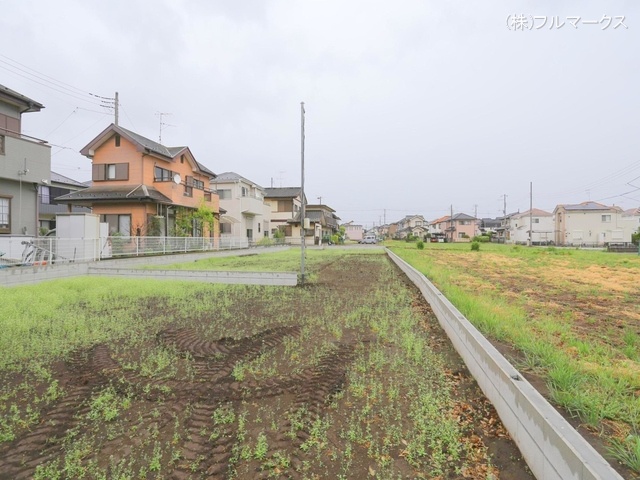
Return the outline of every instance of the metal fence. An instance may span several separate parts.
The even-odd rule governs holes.
[[[55,263],[67,263],[96,261],[109,258],[128,257],[207,251],[213,251],[248,248],[256,244],[246,237],[141,237],[112,236],[98,239],[43,237],[0,237],[0,267],[45,265]],[[272,244],[276,243],[275,239]]]

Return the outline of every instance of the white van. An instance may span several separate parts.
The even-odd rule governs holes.
[[[375,235],[367,234],[363,239],[361,243],[366,244],[375,244],[377,243],[377,239]]]

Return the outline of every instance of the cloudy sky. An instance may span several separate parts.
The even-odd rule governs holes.
[[[309,203],[322,202],[334,208],[343,221],[353,220],[369,226],[417,212],[432,220],[451,211],[493,218],[507,212],[529,209],[529,184],[533,181],[534,207],[552,210],[556,204],[595,200],[628,208],[640,206],[640,7],[639,1],[558,1],[302,0],[0,0],[0,83],[46,105],[41,113],[24,114],[23,132],[52,143],[52,170],[78,180],[90,180],[90,161],[77,152],[114,119],[101,98],[120,93],[120,125],[157,141],[163,119],[162,143],[169,146],[188,145],[198,160],[216,173],[234,171],[265,187],[300,185],[300,102],[306,102],[305,188]]]

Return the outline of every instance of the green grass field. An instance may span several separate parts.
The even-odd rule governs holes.
[[[488,337],[509,343],[522,353],[515,365],[525,372],[530,371],[545,378],[553,401],[575,415],[596,432],[601,433],[610,443],[612,452],[623,462],[640,472],[640,261],[638,255],[568,249],[481,244],[480,252],[471,251],[469,244],[425,244],[425,250],[417,249],[415,243],[393,242],[389,248],[428,277],[476,327]]]

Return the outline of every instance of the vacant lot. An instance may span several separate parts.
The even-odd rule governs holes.
[[[0,478],[89,478],[122,479],[145,478],[489,478],[522,479],[531,477],[492,409],[450,347],[427,306],[383,254],[354,251],[309,252],[310,283],[305,288],[223,286],[176,282],[132,281],[84,278],[2,290],[0,318]],[[280,255],[279,263],[294,262],[298,252]]]
[[[567,414],[578,418],[582,427],[598,437],[591,437],[597,447],[614,463],[618,460],[640,473],[640,260],[637,255],[549,248],[532,248],[482,244],[480,252],[472,252],[469,245],[427,244],[425,250],[418,250],[415,245],[397,242],[392,249],[430,278],[465,315],[488,337],[516,348],[504,352],[554,404],[561,406]],[[598,439],[604,439],[604,445],[599,444]],[[634,474],[623,471],[627,477]]]

